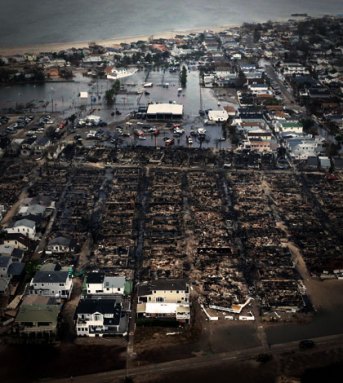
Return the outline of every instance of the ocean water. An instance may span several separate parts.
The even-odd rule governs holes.
[[[59,43],[81,41],[92,41],[117,37],[141,35],[151,35],[158,36],[160,32],[188,30],[194,28],[205,28],[249,22],[260,22],[290,17],[291,13],[307,13],[313,16],[328,14],[343,14],[343,4],[341,0],[277,0],[128,0],[0,0],[0,47],[15,47],[48,43]]]

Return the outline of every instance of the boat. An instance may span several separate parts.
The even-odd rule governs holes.
[[[109,74],[106,75],[107,79],[111,80],[115,80],[125,78],[130,76],[136,73],[138,70],[137,68],[121,69],[112,68]]]

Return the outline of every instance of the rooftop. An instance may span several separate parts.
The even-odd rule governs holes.
[[[182,115],[183,113],[183,105],[177,104],[161,103],[163,104],[150,104],[148,108],[147,114],[163,114]]]

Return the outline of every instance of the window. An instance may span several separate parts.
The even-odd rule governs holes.
[[[164,302],[164,298],[162,297],[157,297],[156,300],[156,302]]]
[[[60,283],[59,286],[64,286],[64,284],[62,283]]]

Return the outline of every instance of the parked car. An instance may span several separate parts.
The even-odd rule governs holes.
[[[174,143],[174,139],[172,138],[168,138],[170,139],[165,140],[165,146],[172,146]]]

